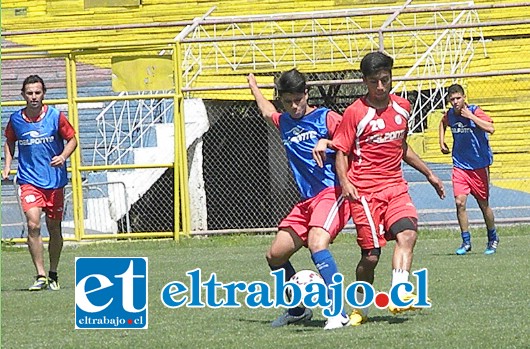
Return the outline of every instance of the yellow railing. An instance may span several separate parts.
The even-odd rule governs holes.
[[[2,50],[2,57],[4,61],[15,60],[28,62],[46,58],[65,59],[65,74],[66,98],[45,100],[45,104],[66,104],[69,118],[79,139],[83,139],[83,134],[79,116],[79,103],[94,102],[109,102],[119,100],[132,100],[168,98],[173,98],[174,152],[173,163],[161,164],[83,165],[81,155],[81,147],[77,147],[70,159],[70,167],[72,187],[73,207],[74,237],[66,237],[65,240],[80,241],[86,239],[149,238],[170,237],[177,241],[182,236],[190,236],[190,221],[187,158],[184,125],[183,96],[180,90],[182,72],[180,43],[173,41],[153,41],[149,42],[131,42],[123,43],[118,46],[114,44],[104,45],[100,44],[92,45],[57,45],[44,48],[6,48]],[[85,234],[84,200],[82,187],[83,173],[91,171],[104,171],[131,169],[152,169],[155,168],[172,168],[175,177],[173,189],[174,197],[174,227],[173,231],[123,233],[113,234]],[[102,54],[130,53],[145,52],[146,48],[160,50],[172,51],[173,71],[175,89],[171,92],[163,94],[139,94],[124,96],[115,96],[111,95],[82,97],[78,95],[78,80],[77,69],[79,62],[88,56]],[[8,101],[2,100],[1,107],[23,106],[25,102],[12,100]],[[25,242],[23,238],[14,238],[13,242]]]

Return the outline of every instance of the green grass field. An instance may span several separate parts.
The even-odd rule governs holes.
[[[482,255],[487,240],[483,231],[473,231],[473,252],[465,256],[453,255],[460,240],[456,232],[447,230],[423,231],[416,247],[413,269],[427,268],[429,272],[429,295],[433,303],[431,309],[394,316],[387,311],[372,308],[369,322],[361,326],[329,331],[322,330],[325,319],[317,308],[313,320],[305,324],[272,329],[269,323],[281,313],[281,309],[213,309],[165,308],[160,299],[160,291],[166,283],[177,280],[188,284],[187,271],[200,267],[204,276],[216,271],[219,281],[272,281],[263,255],[273,236],[225,236],[185,239],[179,244],[169,241],[147,241],[104,243],[65,247],[60,267],[60,279],[62,290],[31,293],[25,290],[32,281],[33,270],[28,252],[22,248],[4,247],[2,254],[2,348],[482,348],[530,348],[530,260],[528,256],[530,241],[530,226],[499,228],[501,241],[498,253],[491,256]],[[138,256],[149,258],[149,328],[145,330],[74,330],[74,261],[76,257],[108,256]],[[359,251],[352,234],[341,234],[331,249],[348,284],[354,281],[354,269],[359,257]],[[393,243],[385,248],[376,273],[375,289],[387,290],[390,284],[390,259]],[[302,250],[291,259],[297,269],[314,269],[307,250]]]

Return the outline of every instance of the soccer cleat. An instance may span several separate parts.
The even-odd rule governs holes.
[[[60,290],[60,286],[57,280],[53,280],[52,278],[48,278],[48,285],[49,289],[53,291],[57,291]]]
[[[31,286],[27,289],[30,291],[38,291],[46,289],[48,286],[48,281],[47,277],[43,276],[37,276],[35,281],[32,286]]]
[[[499,239],[498,238],[495,240],[488,241],[487,247],[485,251],[484,252],[485,255],[490,255],[495,253],[499,243]]]
[[[350,325],[353,326],[358,326],[367,322],[368,319],[367,316],[363,315],[363,314],[360,310],[354,309],[350,315]]]
[[[289,315],[288,310],[286,311],[280,316],[275,320],[271,323],[272,327],[280,327],[296,323],[303,321],[309,320],[312,318],[313,314],[311,309],[305,307],[304,312],[304,313],[298,316]]]
[[[330,330],[334,329],[343,328],[349,325],[350,321],[348,317],[342,314],[332,317],[328,318],[325,325],[324,330]]]
[[[413,293],[409,293],[401,297],[402,301],[408,301],[413,300],[408,306],[404,307],[398,307],[391,302],[388,306],[388,310],[393,314],[395,315],[404,312],[408,311],[412,311],[421,309],[423,308],[417,308],[412,304],[416,303],[414,300],[417,296]],[[428,297],[427,300],[430,304],[431,301]]]
[[[456,254],[459,255],[465,255],[466,253],[471,251],[471,245],[469,244],[464,243],[456,250]]]

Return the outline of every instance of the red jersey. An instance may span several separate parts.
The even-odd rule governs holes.
[[[366,97],[359,98],[346,109],[343,115],[343,119],[333,139],[333,144],[335,148],[349,155],[348,179],[354,184],[361,194],[374,192],[405,181],[402,174],[401,162],[403,158],[403,144],[406,140],[408,128],[408,119],[410,115],[410,103],[404,98],[390,94],[390,105],[384,109],[375,109],[366,103]]]

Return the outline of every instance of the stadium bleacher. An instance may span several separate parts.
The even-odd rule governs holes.
[[[193,6],[182,6],[186,1],[178,2],[167,0],[144,1],[141,8],[113,8],[112,11],[101,9],[86,11],[80,7],[72,6],[73,1],[56,1],[53,7],[43,0],[29,0],[22,5],[28,9],[23,16],[14,11],[22,6],[18,0],[4,0],[2,4],[2,32],[32,31],[37,17],[39,22],[37,45],[33,34],[17,35],[2,37],[2,47],[73,45],[164,39],[172,39],[194,18],[205,14],[215,2],[201,1],[199,5],[193,0]],[[504,179],[502,185],[510,187],[509,179],[530,177],[530,143],[528,139],[530,128],[529,107],[530,89],[529,74],[514,76],[478,77],[467,80],[465,88],[470,102],[481,106],[495,120],[496,132],[490,139],[495,155],[495,162],[491,172],[493,179]],[[477,51],[468,69],[470,73],[486,73],[494,71],[530,68],[530,56],[524,51],[530,44],[530,26],[526,25],[485,27],[481,29],[484,40],[477,43],[477,47],[484,45],[487,56]],[[51,99],[67,98],[64,71],[64,59],[32,60],[28,67],[28,60],[19,66],[12,61],[2,61],[2,100],[19,100],[21,80],[29,74],[36,73],[43,77],[48,87],[47,97]],[[369,7],[373,7],[373,3],[365,4],[361,1],[319,1],[317,6],[315,1],[281,1],[271,0],[253,3],[230,0],[218,5],[212,15],[216,17],[244,13],[250,15],[287,13],[297,9],[305,12]],[[86,58],[78,64],[78,96],[93,96],[112,94],[110,63],[104,59]],[[416,151],[428,162],[448,165],[451,158],[439,152],[437,128],[443,110],[430,114],[425,133],[411,137],[411,143]],[[94,145],[100,134],[94,121],[100,110],[93,106],[79,105],[80,122],[84,125],[80,144],[83,163],[99,165],[98,159],[93,163]],[[233,84],[245,84],[245,74],[256,71],[266,74],[273,74],[270,70],[248,66],[235,71],[231,69],[219,70],[215,73],[207,72],[196,81],[198,85],[207,86],[218,83],[220,77],[234,76]],[[482,9],[478,11],[481,22],[515,20],[530,17],[530,7],[501,9]],[[398,76],[406,72],[415,62],[417,55],[406,43],[411,39],[405,35],[393,37],[394,43],[403,46],[394,74]],[[75,28],[100,26],[105,27],[161,23],[174,22],[172,27],[128,28],[117,30],[74,31]],[[299,68],[321,72],[352,68],[348,66],[331,68],[327,65],[302,67]],[[16,108],[7,107],[2,109],[2,127],[7,121],[7,115]],[[403,1],[383,1],[377,6],[403,6]],[[372,17],[374,28],[382,24],[388,15]],[[475,1],[475,5],[494,5],[496,1]],[[428,20],[426,16],[418,15],[413,19],[420,22]],[[430,43],[436,36],[425,35],[422,39]],[[419,0],[413,4],[433,4],[433,1]],[[68,29],[60,33],[44,32],[52,29]],[[413,24],[412,18],[404,17],[403,24]],[[257,57],[256,64],[267,62],[265,57]],[[123,133],[129,133],[128,125],[123,125]],[[124,143],[123,147],[130,147],[131,143]],[[3,191],[3,196],[12,194]]]

